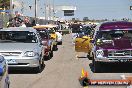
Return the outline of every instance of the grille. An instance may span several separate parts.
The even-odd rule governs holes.
[[[0,55],[7,56],[18,56],[22,53],[20,52],[0,52]]]
[[[132,51],[130,50],[122,50],[120,51],[108,51],[108,56],[131,56],[132,55]]]

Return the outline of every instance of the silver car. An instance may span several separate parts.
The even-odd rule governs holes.
[[[44,67],[44,62],[43,58],[44,54],[44,48],[42,43],[41,42],[41,38],[39,34],[40,33],[36,33],[38,32],[32,28],[28,28],[18,27],[14,28],[14,27],[12,28],[5,28],[0,30],[0,55],[4,56],[4,58],[5,58],[7,62],[9,67],[31,67],[35,68],[35,71],[40,72],[42,67],[43,65]]]
[[[9,88],[9,84],[10,84],[9,80],[8,69],[6,62],[7,61],[3,58],[5,57],[0,56],[0,88]]]

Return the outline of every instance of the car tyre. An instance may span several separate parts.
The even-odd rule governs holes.
[[[89,55],[91,54],[87,54],[87,58],[90,60],[94,59]]]
[[[44,60],[49,60],[51,58],[50,53],[49,55],[44,57]]]
[[[35,67],[35,72],[40,73],[42,69],[42,67],[44,64],[43,60],[41,65],[40,61],[39,60],[39,66],[37,67]]]
[[[10,84],[9,85],[8,83],[7,88],[10,88]]]
[[[50,55],[51,59],[53,56],[53,51],[51,50]]]
[[[57,45],[62,45],[62,41],[57,43],[59,44]]]
[[[92,60],[93,68],[93,72],[96,73],[100,72],[99,67],[100,69],[100,63],[94,60],[94,59]]]
[[[54,51],[57,51],[58,47],[57,49],[57,45],[54,45],[53,48]]]

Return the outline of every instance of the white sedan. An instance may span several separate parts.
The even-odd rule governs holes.
[[[57,34],[57,43],[61,45],[62,43],[62,34],[58,32],[54,32]]]

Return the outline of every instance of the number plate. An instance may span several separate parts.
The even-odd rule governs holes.
[[[128,59],[122,59],[118,61],[123,62],[128,62],[132,61],[132,60]]]
[[[16,60],[12,59],[7,59],[9,60],[6,60],[8,64],[12,64],[17,63]]]

